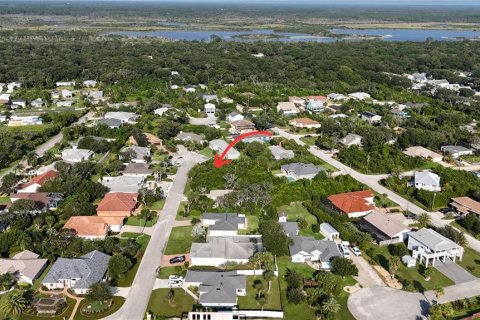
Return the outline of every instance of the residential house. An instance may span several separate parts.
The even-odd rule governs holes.
[[[283,114],[285,116],[291,115],[295,115],[299,113],[299,111],[294,102],[279,102],[277,106],[277,112],[279,112]]]
[[[20,88],[21,87],[21,83],[13,82],[9,83],[8,82],[7,89],[7,93],[11,93],[12,92],[16,89]]]
[[[292,102],[296,104],[294,105],[301,106],[305,106],[306,101],[305,100],[305,99],[300,97],[294,96],[289,96],[289,102]]]
[[[383,213],[374,211],[366,216],[358,223],[358,227],[363,231],[370,233],[379,245],[386,245],[403,242],[407,237],[410,230],[404,223],[405,219],[404,215],[401,213]]]
[[[415,172],[414,174],[414,178],[410,185],[415,187],[416,189],[429,191],[434,192],[441,192],[440,178],[439,176],[429,171],[422,171],[420,172]]]
[[[121,120],[117,119],[102,119],[97,123],[102,124],[103,124],[107,126],[111,129],[115,129],[120,128],[123,124],[123,122]]]
[[[11,108],[13,109],[20,108],[25,108],[27,104],[26,100],[24,99],[14,99],[13,101],[12,99],[12,104]]]
[[[407,111],[400,109],[396,107],[395,107],[390,110],[390,111],[393,116],[402,119],[407,119],[411,117],[409,113]]]
[[[474,214],[480,217],[480,202],[478,202],[470,198],[471,197],[459,197],[451,198],[449,205],[449,207],[462,216],[466,216],[468,214]]]
[[[0,116],[0,123],[6,123],[7,121],[7,116],[1,115]]]
[[[333,105],[328,105],[326,106],[326,110],[330,111],[331,112],[338,113],[336,112],[341,112],[343,106],[341,105],[331,104]]]
[[[153,170],[149,168],[149,164],[145,163],[128,163],[123,171],[123,175],[126,176],[137,177],[141,177],[145,179],[149,176],[152,175]]]
[[[311,100],[307,103],[306,108],[306,109],[312,113],[320,113],[324,111],[325,109],[325,101]]]
[[[104,119],[115,119],[119,120],[124,124],[134,124],[136,120],[139,116],[137,114],[130,112],[123,112],[119,111],[117,112],[108,112],[104,115]]]
[[[329,100],[336,101],[343,101],[348,99],[348,97],[342,94],[334,93],[330,93],[332,94],[327,95],[327,97]]]
[[[118,192],[135,193],[143,187],[145,179],[141,177],[123,176],[116,177],[103,177],[101,184],[109,188],[110,192]]]
[[[32,193],[37,192],[38,188],[39,188],[45,184],[46,182],[54,180],[58,175],[57,171],[53,170],[50,170],[33,178],[29,181],[21,185],[19,190],[17,191],[20,193]]]
[[[288,237],[291,237],[298,236],[299,232],[299,227],[297,222],[295,221],[287,221],[287,214],[284,212],[280,212],[278,215],[278,221],[279,223],[282,227],[285,233]]]
[[[472,155],[474,150],[466,148],[462,146],[446,145],[445,146],[441,146],[441,150],[444,154],[448,154],[452,156],[455,159],[465,155]]]
[[[245,119],[243,115],[236,112],[232,112],[228,115],[227,119],[229,123],[230,123],[237,121]]]
[[[320,126],[321,126],[319,122],[311,119],[309,118],[296,118],[289,121],[289,124],[295,127],[296,128],[301,128],[301,129],[305,128],[307,129],[320,128]]]
[[[0,104],[6,105],[4,104],[9,104],[11,99],[11,95],[6,93],[2,94],[0,94]]]
[[[10,126],[20,126],[35,125],[39,125],[43,124],[43,120],[38,116],[11,116],[7,125]]]
[[[94,250],[78,258],[58,258],[50,270],[42,281],[42,286],[45,286],[49,290],[60,290],[67,288],[71,290],[76,294],[87,294],[91,285],[97,283],[105,281],[109,262],[110,256],[99,251]]]
[[[204,112],[207,116],[210,115],[215,115],[216,109],[216,108],[215,104],[210,103],[206,103],[204,106]]]
[[[219,189],[217,190],[212,190],[207,194],[206,195],[207,197],[217,203],[226,195],[234,191],[230,189]]]
[[[370,94],[362,92],[356,92],[348,95],[349,97],[354,99],[357,100],[363,101],[364,100],[369,99],[371,98]]]
[[[340,239],[340,235],[338,231],[332,226],[328,223],[325,222],[320,224],[320,233],[328,240],[332,241]]]
[[[232,122],[231,123],[230,133],[235,134],[242,134],[254,131],[255,129],[255,124],[249,120],[243,119],[244,120],[240,120]]]
[[[312,164],[298,163],[292,163],[286,164],[281,166],[282,173],[291,179],[295,180],[302,179],[312,179],[321,171],[325,172],[326,170],[320,166],[316,166]]]
[[[86,149],[80,149],[76,148],[78,149],[65,149],[61,152],[61,156],[62,158],[65,162],[76,163],[88,160],[94,156],[94,152],[90,150]]]
[[[103,93],[103,91],[93,90],[92,91],[88,91],[87,96],[95,100],[102,100],[104,98]]]
[[[132,215],[137,207],[138,203],[138,193],[132,192],[111,192],[106,194],[100,202],[97,207],[97,215],[101,217],[128,217]]]
[[[374,211],[375,208],[374,203],[374,193],[370,190],[365,190],[363,191],[359,191],[332,195],[327,198],[333,207],[350,218],[355,218],[364,216]]]
[[[349,133],[348,135],[343,138],[339,140],[339,143],[345,146],[345,147],[349,147],[355,145],[361,147],[362,145],[362,136],[355,134]]]
[[[234,102],[234,100],[230,98],[226,97],[222,97],[221,100],[222,103],[229,104],[233,104]]]
[[[292,159],[295,155],[294,151],[290,150],[287,150],[280,146],[276,145],[273,145],[268,147],[270,150],[272,154],[272,155],[275,159],[276,160],[288,159]]]
[[[205,212],[202,216],[202,225],[208,228],[208,236],[232,236],[237,235],[238,230],[242,229],[246,229],[247,220],[244,214],[232,213],[209,213]]]
[[[61,94],[62,98],[66,99],[67,98],[72,98],[74,94],[73,93],[73,92],[67,89],[63,89],[62,91],[61,89]]]
[[[333,119],[342,118],[348,118],[348,116],[342,113],[337,114],[330,115],[327,117]]]
[[[169,111],[169,110],[173,109],[173,106],[170,104],[162,104],[161,107],[155,110],[154,109],[154,114],[159,116],[163,116],[165,112]]]
[[[172,90],[178,90],[179,88],[179,86],[177,85],[171,85],[170,88]]]
[[[42,108],[44,103],[43,104],[43,100],[41,98],[37,98],[39,99],[36,99],[32,101],[30,102],[32,103],[30,103],[33,108]]]
[[[435,266],[435,261],[439,260],[446,262],[447,259],[451,259],[455,262],[456,258],[462,260],[464,248],[430,228],[423,228],[419,230],[408,234],[408,249],[412,251],[412,257],[424,263],[426,268],[430,265]]]
[[[76,101],[70,100],[57,100],[55,104],[59,107],[72,107],[75,102]]]
[[[404,154],[411,157],[421,157],[427,159],[429,159],[434,162],[441,162],[443,158],[443,156],[428,149],[421,146],[414,146],[408,148],[403,151]]]
[[[133,155],[133,157],[130,162],[137,163],[148,163],[150,160],[151,156],[151,152],[150,148],[146,147],[134,146],[129,146],[131,147],[126,147],[122,149],[123,154],[124,153],[130,153],[130,151]]]
[[[56,82],[56,86],[59,87],[71,87],[75,86],[76,82],[74,81],[58,81],[60,82]]]
[[[211,266],[218,267],[228,263],[247,264],[251,256],[263,249],[260,236],[232,236],[228,237],[207,237],[207,243],[192,243],[190,252],[191,266]]]
[[[316,240],[312,237],[305,237],[295,236],[292,237],[293,243],[289,247],[291,262],[296,263],[314,262],[319,263],[320,269],[329,270],[331,267],[330,263],[333,258],[342,256],[337,244],[333,241],[327,240]]]
[[[193,86],[186,86],[183,88],[186,93],[194,93],[196,92],[196,88]]]
[[[24,250],[16,254],[11,258],[0,258],[0,274],[10,273],[16,278],[19,283],[27,283],[33,285],[34,281],[40,276],[47,265],[48,259],[39,258],[39,255],[35,253],[28,250]]]
[[[210,149],[218,153],[218,154],[222,154],[227,147],[228,147],[228,143],[225,141],[220,139],[217,139],[210,141],[209,144]],[[227,153],[225,158],[228,159],[232,160],[237,159],[240,157],[240,152],[233,148],[230,148],[228,152]]]
[[[62,94],[58,91],[54,91],[56,90],[52,91],[50,95],[52,100],[60,99],[61,95]]]
[[[361,119],[370,123],[371,124],[376,124],[381,122],[382,117],[371,112],[362,112],[361,115]]]
[[[83,86],[86,87],[96,87],[97,85],[97,81],[93,80],[85,80],[87,81],[83,81]]]
[[[205,138],[201,135],[191,132],[180,132],[175,138],[175,140],[187,142],[201,143],[205,141]]]
[[[91,240],[101,240],[105,239],[109,231],[116,232],[120,232],[123,225],[124,217],[110,217],[88,216],[72,216],[66,223],[63,228],[66,229],[70,229],[74,231],[76,236],[84,239]]]
[[[63,195],[59,193],[39,192],[32,192],[30,193],[24,192],[21,193],[11,194],[10,197],[11,202],[13,203],[18,200],[22,199],[26,199],[34,201],[36,206],[35,211],[31,213],[36,213],[43,212],[47,210],[56,210],[57,207],[60,201],[63,200]]]
[[[212,101],[218,102],[218,96],[214,94],[204,94],[203,93],[202,98],[206,103],[208,103]]]
[[[238,274],[237,271],[198,271],[188,270],[183,284],[188,287],[198,287],[198,292],[199,296],[198,303],[204,307],[212,308],[231,309],[238,305],[237,297],[246,295],[247,286],[246,275]]]

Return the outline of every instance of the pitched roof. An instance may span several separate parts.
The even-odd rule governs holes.
[[[128,193],[137,192],[141,187],[145,178],[140,177],[128,176],[120,176],[116,177],[103,177],[101,184],[109,188],[111,192],[123,192]]]
[[[294,102],[279,102],[278,104],[278,108],[283,111],[288,111],[297,110],[297,107],[296,107]]]
[[[204,138],[203,136],[192,132],[181,132],[174,138],[177,140],[187,140],[195,142],[200,142],[205,139]]]
[[[290,120],[290,123],[295,123],[305,125],[317,125],[320,123],[317,121],[313,120],[309,118],[298,118]]]
[[[97,211],[113,211],[111,212],[120,211],[131,211],[135,208],[137,203],[138,193],[111,192],[105,195],[98,205]]]
[[[320,166],[316,166],[312,164],[298,163],[289,163],[291,164],[286,164],[281,166],[281,169],[287,172],[292,172],[296,175],[300,176],[316,174],[320,172],[321,171],[325,171],[325,169],[324,168]]]
[[[426,185],[439,186],[440,186],[440,177],[437,175],[429,171],[423,171],[419,172],[415,172],[414,177],[414,181],[417,185],[417,183]]]
[[[368,203],[365,199],[375,196],[371,190],[365,190],[361,191],[347,193],[343,193],[329,196],[328,198],[333,205],[343,212],[348,214],[349,213],[370,211],[374,209],[374,206]]]
[[[108,232],[109,226],[114,225],[122,225],[124,217],[111,217],[89,216],[71,216],[67,222],[64,226],[64,229],[72,229],[76,231],[76,236],[95,236],[101,237],[106,236]]]
[[[253,127],[255,126],[253,122],[250,121],[245,119],[240,119],[242,120],[239,120],[231,122],[231,125],[237,127]]]
[[[316,240],[312,237],[305,237],[293,236],[293,243],[289,247],[291,256],[303,252],[310,254],[314,251],[320,251],[319,260],[322,262],[329,262],[331,258],[341,256],[338,246],[334,241],[324,240]]]
[[[245,216],[241,216],[237,213],[210,213],[204,212],[201,219],[215,220],[215,223],[208,228],[211,230],[215,230],[219,231],[221,230],[230,231],[239,230],[239,224],[244,224],[246,219],[245,220]]]
[[[285,233],[288,237],[296,236],[298,234],[299,228],[298,223],[296,222],[290,222],[286,221],[288,222],[280,222],[280,224],[282,227]]]
[[[241,237],[209,237],[206,243],[192,243],[190,254],[190,257],[195,258],[209,258],[232,259],[247,259],[254,255],[257,250],[255,243],[251,242],[249,238]]]
[[[426,247],[435,251],[439,251],[462,248],[459,245],[444,236],[433,230],[428,228],[423,228],[415,232],[409,232],[409,236],[425,245]]]
[[[58,258],[42,282],[42,284],[51,283],[60,283],[62,279],[80,279],[73,285],[72,289],[87,289],[94,283],[100,282],[106,273],[110,256],[97,250],[94,250],[78,258]]]
[[[477,214],[480,214],[480,202],[478,202],[474,200],[469,197],[454,197],[456,198],[451,198],[452,204],[454,206],[460,211],[465,214],[466,214],[470,211],[471,211]],[[467,210],[463,209],[466,208]],[[466,212],[463,211],[468,211]]]
[[[237,298],[237,289],[246,290],[246,276],[238,274],[236,271],[196,271],[188,270],[185,279],[185,283],[202,283],[199,287],[200,296],[199,301],[200,304],[236,304]]]
[[[150,169],[148,164],[144,163],[128,163],[125,168],[123,172],[125,173],[123,174],[142,174],[149,175],[152,173],[152,169]]]
[[[47,182],[53,180],[57,177],[58,173],[54,170],[50,170],[46,172],[33,178],[28,182],[21,185],[21,189],[23,189],[34,184],[38,184],[38,185],[42,186]]]
[[[438,158],[442,158],[442,155],[441,155],[421,146],[414,146],[406,149],[403,152],[405,155],[413,157],[420,157],[427,158],[429,157],[433,159]]]
[[[48,259],[39,258],[39,255],[33,252],[25,250],[15,255],[10,259],[0,259],[0,274],[8,273],[17,274],[24,276],[32,280],[36,278],[43,269],[47,263]]]
[[[362,218],[386,235],[390,237],[394,237],[399,233],[409,228],[400,221],[404,220],[403,214],[399,213],[400,214],[388,214],[377,212],[373,212]]]

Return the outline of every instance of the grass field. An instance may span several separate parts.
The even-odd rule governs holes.
[[[175,227],[173,228],[165,250],[164,254],[168,255],[175,254],[189,253],[191,245],[194,239],[191,234],[193,226],[183,226],[179,227]]]
[[[267,297],[267,302],[264,306],[264,310],[281,310],[281,303],[280,294],[279,281],[276,276],[271,282],[270,292],[268,292],[268,283],[264,280],[262,276],[247,276],[247,295],[242,297],[238,297],[238,304],[240,309],[253,310],[261,308],[256,299],[257,293],[254,287],[254,281],[258,280],[263,282],[266,288]]]
[[[154,315],[162,317],[180,317],[183,312],[187,312],[192,310],[195,302],[193,298],[189,295],[185,293],[183,289],[173,288],[174,293],[174,297],[171,303],[168,302],[167,296],[169,289],[157,289],[152,291],[147,309],[149,311],[153,313]]]
[[[88,320],[101,319],[114,313],[124,304],[125,300],[125,298],[117,296],[113,296],[113,304],[111,307],[104,311],[93,315],[82,314],[81,311],[83,308],[88,302],[84,300],[80,303],[79,307],[74,317],[74,320]]]
[[[132,216],[128,218],[125,224],[125,225],[138,226],[153,227],[151,226],[155,225],[158,220],[158,216],[156,216],[152,219],[148,221],[147,220],[146,224],[144,219],[141,219],[137,216]]]
[[[462,258],[462,262],[457,260],[457,263],[475,276],[480,278],[480,254],[472,249],[466,246],[464,254]]]
[[[300,139],[300,140],[310,146],[316,145],[315,144],[315,143],[317,139],[317,137],[303,137],[301,138]]]
[[[305,218],[309,225],[316,224],[317,222],[317,218],[310,213],[308,211],[301,203],[292,203],[289,205],[282,206],[277,209],[278,212],[285,212],[287,215],[287,220],[290,221],[297,221],[299,217]]]

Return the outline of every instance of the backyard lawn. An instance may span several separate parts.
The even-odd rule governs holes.
[[[480,257],[479,253],[468,247],[465,247],[465,251],[461,261],[457,261],[457,263],[475,276],[480,278]]]
[[[253,215],[248,215],[246,216],[247,220],[247,229],[243,230],[242,229],[238,230],[238,234],[244,235],[249,234],[258,230],[259,224],[259,219],[257,216]]]
[[[213,157],[213,155],[212,150],[208,147],[203,149],[199,151],[198,152],[198,153],[205,156],[209,158]]]
[[[154,315],[164,317],[180,317],[183,312],[187,312],[192,310],[195,303],[194,299],[189,295],[182,289],[177,288],[173,289],[174,293],[174,297],[171,303],[168,302],[167,296],[169,289],[157,289],[152,291],[147,309],[149,311],[153,313]]]
[[[258,303],[256,299],[257,292],[254,287],[254,281],[259,280],[263,282],[267,286],[269,285],[262,276],[247,276],[247,295],[242,297],[238,297],[238,304],[240,309],[250,310],[261,309],[261,307]],[[264,307],[265,310],[281,310],[281,303],[280,296],[279,281],[277,277],[273,277],[275,278],[271,282],[270,292],[267,294],[268,298],[267,302]]]
[[[287,220],[290,221],[297,221],[299,217],[305,218],[309,225],[316,224],[317,224],[317,219],[315,216],[308,212],[308,211],[301,203],[297,203],[295,202],[288,205],[286,205],[282,206],[277,209],[278,212],[285,212],[287,215]]]
[[[164,254],[169,255],[174,254],[178,254],[189,253],[191,245],[194,239],[191,234],[193,226],[182,226],[180,227],[175,227],[173,228],[165,250]]]

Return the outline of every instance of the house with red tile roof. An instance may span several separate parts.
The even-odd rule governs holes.
[[[98,205],[97,210],[97,215],[103,217],[127,217],[131,216],[137,207],[138,201],[138,193],[111,192],[112,193],[107,193]]]
[[[64,226],[64,229],[71,229],[75,231],[76,236],[86,239],[92,240],[99,239],[105,239],[109,231],[116,232],[120,232],[123,225],[124,217],[110,217],[88,216],[72,216],[67,222]]]
[[[42,186],[47,182],[53,180],[57,177],[58,173],[54,170],[50,170],[33,178],[28,182],[21,185],[20,190],[17,191],[20,193],[31,193],[36,192],[38,188]]]
[[[360,191],[345,193],[338,194],[329,196],[328,199],[334,208],[335,208],[342,213],[347,215],[350,218],[362,217],[370,213],[375,209],[374,202],[374,193],[370,190],[363,190],[365,191]]]

